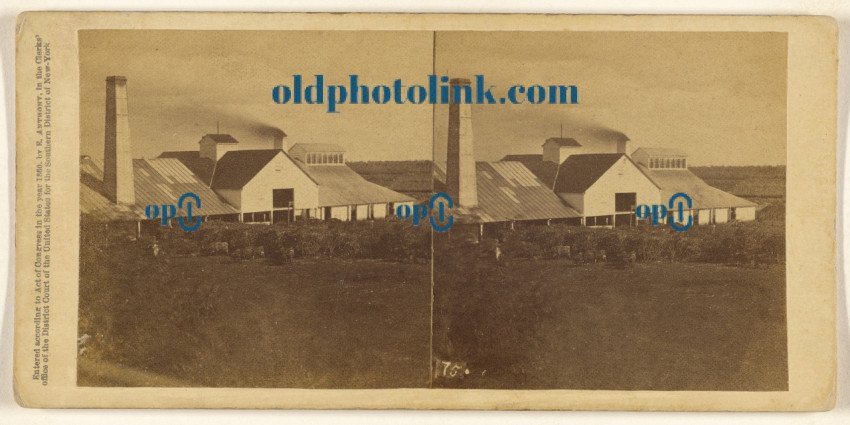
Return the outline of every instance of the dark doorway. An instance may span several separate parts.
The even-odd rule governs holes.
[[[615,208],[616,212],[634,212],[636,205],[636,193],[615,193]]]
[[[280,208],[289,208],[293,207],[294,203],[294,189],[290,188],[285,189],[273,189],[273,208],[277,209]]]

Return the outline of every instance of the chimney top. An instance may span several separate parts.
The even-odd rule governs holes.
[[[454,78],[450,80],[450,85],[467,85],[472,84],[470,80],[466,78]]]

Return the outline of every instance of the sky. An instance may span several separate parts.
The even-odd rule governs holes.
[[[391,78],[420,81],[432,71],[433,32],[255,31],[206,31],[94,30],[80,32],[81,152],[101,161],[103,153],[105,95],[105,80],[110,74],[127,76],[128,103],[132,150],[134,158],[158,156],[163,151],[198,149],[198,142],[204,134],[216,132],[216,123],[220,121],[220,131],[235,136],[242,149],[272,148],[271,129],[278,128],[286,132],[288,143],[336,143],[347,149],[348,160],[430,159],[432,155],[432,109],[428,106],[362,105],[341,107],[339,114],[327,114],[325,105],[277,105],[271,98],[272,88],[279,84],[292,85],[292,74],[310,76],[322,73],[329,82],[347,82],[349,74],[358,74],[363,81],[383,82]]]
[[[435,71],[456,76],[484,75],[487,82],[503,92],[512,84],[566,84],[579,86],[580,102],[576,105],[484,105],[471,107],[476,157],[482,160],[497,160],[508,154],[539,154],[546,138],[559,135],[562,124],[565,137],[573,137],[580,142],[598,129],[611,129],[625,133],[632,141],[632,147],[676,147],[688,153],[691,165],[778,165],[786,162],[786,36],[779,33],[582,32],[441,32],[436,35]],[[447,123],[447,107],[438,107],[435,116],[435,159],[444,161]]]
[[[106,76],[123,74],[127,79],[133,157],[156,157],[163,151],[196,150],[201,136],[219,129],[238,138],[243,149],[270,148],[276,128],[285,131],[288,143],[337,143],[347,150],[349,160],[445,159],[447,107],[422,105],[342,105],[338,114],[326,114],[326,107],[317,105],[276,105],[270,93],[275,84],[291,84],[293,74],[324,74],[328,82],[346,82],[349,74],[358,74],[362,81],[373,84],[390,83],[397,78],[420,84],[431,73],[467,78],[479,74],[501,94],[512,84],[566,84],[579,86],[579,105],[511,105],[473,106],[473,130],[478,160],[497,160],[508,154],[539,154],[544,139],[561,134],[581,140],[599,133],[600,127],[624,132],[633,142],[633,147],[676,147],[689,153],[691,165],[769,165],[785,163],[786,125],[786,35],[778,33],[563,32],[437,32],[433,32],[259,31],[170,31],[94,30],[80,32],[81,152],[102,159]]]

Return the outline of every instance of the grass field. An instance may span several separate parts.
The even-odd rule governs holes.
[[[644,390],[783,390],[787,388],[784,266],[746,268],[694,263],[641,263],[625,269],[615,269],[603,264],[572,266],[561,260],[522,260],[495,267],[465,264],[463,273],[453,273],[452,259],[443,264],[436,262],[438,297],[445,305],[437,306],[438,314],[452,315],[449,334],[455,361],[468,361],[470,372],[464,379],[437,381],[440,386],[475,388],[541,388]]]
[[[81,300],[81,316],[108,315],[113,325],[99,338],[110,343],[107,347],[92,346],[86,356],[127,371],[102,377],[97,370],[80,370],[79,385],[133,385],[133,376],[147,373],[192,385],[221,387],[380,388],[428,386],[430,277],[428,264],[407,264],[368,260],[299,260],[287,265],[274,265],[260,261],[235,262],[227,257],[149,258],[159,263],[155,270],[134,285],[147,289],[142,296],[133,291],[117,309],[114,302],[100,303],[95,300]],[[81,329],[81,333],[99,334],[100,329]],[[112,296],[125,297],[131,288]],[[111,281],[104,281],[103,285],[117,285]],[[146,379],[135,379],[142,386]],[[103,305],[103,311],[93,311]]]
[[[136,252],[114,253],[115,259],[89,267],[81,284],[80,333],[95,336],[80,361],[79,385],[337,388],[378,388],[425,387],[429,386],[430,265],[359,259],[300,259],[291,264],[276,265],[260,260],[238,262],[226,257],[139,257]],[[435,269],[435,355],[439,358],[469,362],[470,374],[461,380],[435,382],[436,386],[480,388],[536,388],[678,390],[783,390],[787,386],[784,269],[781,265],[753,268],[701,263],[642,262],[620,270],[605,264],[573,265],[557,259],[517,260],[497,265],[490,260],[438,254]],[[446,334],[454,344],[448,357],[439,337]],[[451,317],[451,329],[447,331],[445,318]]]

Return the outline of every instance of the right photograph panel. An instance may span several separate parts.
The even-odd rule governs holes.
[[[433,257],[432,387],[442,388],[759,391],[788,390],[785,249],[786,113],[787,36],[783,33],[721,32],[436,32],[433,72],[448,79],[451,103],[434,107],[435,190],[446,192],[454,202],[452,229],[434,234]]]

